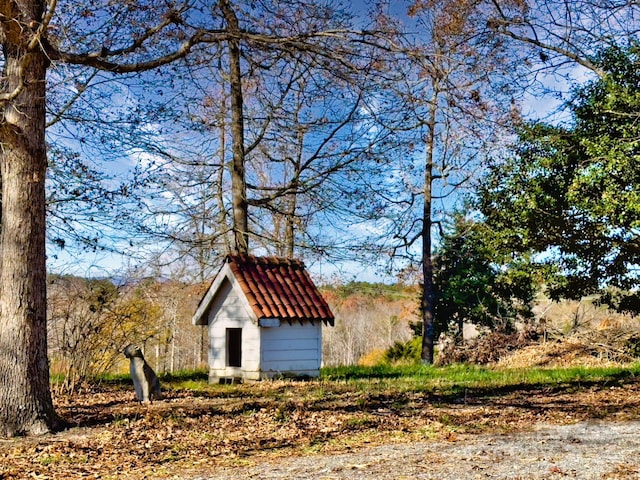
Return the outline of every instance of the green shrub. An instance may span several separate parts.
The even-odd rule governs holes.
[[[420,362],[421,358],[422,344],[422,337],[415,337],[407,342],[396,342],[390,347],[386,351],[383,358],[387,362],[392,364],[405,363],[409,363],[411,364]]]

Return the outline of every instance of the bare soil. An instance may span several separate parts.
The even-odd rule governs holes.
[[[486,434],[460,437],[449,442],[437,441],[387,445],[360,449],[354,452],[334,455],[319,455],[264,461],[249,466],[223,467],[210,475],[195,477],[199,480],[245,479],[390,479],[428,479],[449,480],[472,479],[548,479],[573,478],[585,480],[608,479],[640,479],[640,421],[616,422],[590,421],[567,425],[540,425],[529,432],[506,434]]]
[[[364,392],[337,382],[275,382],[202,391],[171,390],[164,399],[149,406],[136,404],[131,387],[115,386],[70,397],[56,397],[57,409],[72,427],[56,435],[0,441],[0,479],[140,479],[305,478],[328,479],[356,478],[387,479],[417,478],[460,479],[490,478],[507,479],[570,478],[591,479],[639,479],[640,383],[635,377],[625,377],[589,384],[575,382],[551,388],[519,386],[495,390],[468,390],[462,395],[443,395],[421,392],[384,391]]]

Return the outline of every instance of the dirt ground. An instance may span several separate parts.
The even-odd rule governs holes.
[[[357,390],[341,382],[271,382],[206,391],[170,390],[164,399],[149,406],[136,404],[131,387],[119,386],[56,399],[57,409],[71,428],[53,436],[0,440],[0,479],[160,479],[193,480],[257,478],[308,479],[515,479],[577,478],[582,479],[640,479],[640,380],[629,375],[589,384],[578,381],[552,387],[511,386],[496,390],[469,390],[460,395],[440,395],[436,393],[378,389],[374,391]]]
[[[472,436],[462,436],[452,441],[439,441],[384,445],[336,455],[320,455],[263,461],[247,466],[225,467],[205,476],[196,476],[193,480],[252,479],[376,479],[380,480],[421,479],[455,480],[468,479],[502,479],[507,480],[576,478],[583,480],[610,479],[640,479],[640,421],[617,422],[590,421],[567,425],[539,425],[529,432],[510,434],[487,434]]]

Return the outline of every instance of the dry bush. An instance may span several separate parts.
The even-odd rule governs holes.
[[[457,344],[452,341],[445,341],[439,353],[436,358],[436,365],[441,366],[458,363],[466,363],[484,365],[498,362],[502,358],[514,351],[521,349],[538,342],[539,334],[535,329],[528,328],[519,332],[508,334],[497,332],[486,332],[462,344]]]
[[[368,367],[377,366],[384,362],[386,350],[382,349],[374,349],[361,357],[358,362],[358,365]]]
[[[534,309],[534,313],[540,324],[545,330],[547,339],[553,339],[591,331],[612,328],[617,328],[621,330],[637,330],[637,320],[631,316],[613,312],[605,306],[595,304],[593,298],[586,298],[580,301],[569,301],[553,302],[549,300],[540,300]]]
[[[529,346],[502,358],[496,365],[508,368],[541,367],[598,366],[605,367],[631,363],[640,358],[640,333],[636,320],[629,318],[621,318],[606,318],[593,328],[584,327],[577,331],[562,335],[558,335],[539,344]]]
[[[640,325],[636,317],[613,312],[604,306],[594,304],[591,298],[580,301],[566,301],[560,302],[540,301],[534,310],[537,317],[535,329],[529,326],[512,335],[497,333],[486,333],[461,345],[456,345],[451,342],[445,343],[437,360],[438,364],[462,363],[491,364],[506,368],[593,366],[609,366],[630,363],[640,358]]]

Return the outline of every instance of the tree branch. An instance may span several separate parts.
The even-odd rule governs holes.
[[[56,49],[52,45],[47,45],[47,53],[51,59],[71,64],[90,66],[97,69],[117,73],[130,73],[148,71],[162,66],[183,58],[190,53],[194,46],[202,42],[205,34],[204,30],[200,30],[195,32],[192,36],[171,53],[148,61],[128,63],[119,63],[107,60],[106,55],[112,55],[116,52],[104,51],[87,54],[79,54],[61,51]],[[132,53],[131,46],[119,51],[123,53]]]

